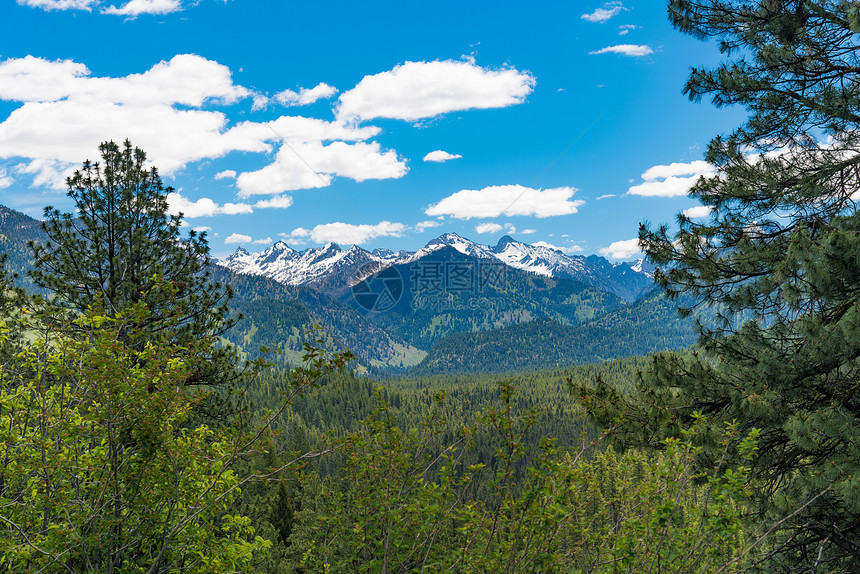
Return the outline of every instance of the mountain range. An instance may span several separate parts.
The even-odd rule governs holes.
[[[275,360],[294,364],[300,357],[305,343],[321,340],[328,349],[350,348],[357,357],[356,369],[378,373],[418,373],[491,372],[585,363],[688,346],[696,341],[690,322],[677,319],[675,305],[654,292],[653,267],[643,261],[614,264],[599,256],[569,255],[546,246],[530,245],[505,236],[494,246],[483,245],[447,232],[416,251],[367,250],[354,245],[345,250],[335,243],[299,251],[280,241],[256,254],[241,249],[211,266],[214,279],[233,288],[235,295],[230,307],[245,318],[223,336],[250,356],[264,346],[283,350]],[[26,242],[46,240],[37,220],[0,205],[0,249],[8,255],[7,266],[20,274],[22,285],[31,289],[25,274],[31,263]]]
[[[569,255],[547,246],[526,244],[504,235],[495,246],[482,245],[453,233],[446,233],[431,241],[416,252],[382,250],[366,251],[355,244],[345,251],[337,243],[329,243],[322,247],[296,251],[281,240],[263,251],[251,253],[240,247],[231,255],[218,263],[237,273],[264,276],[288,285],[309,287],[325,291],[341,289],[350,286],[387,267],[407,265],[418,262],[447,247],[476,260],[497,261],[513,269],[551,278],[575,280],[600,290],[610,292],[631,303],[653,288],[653,267],[644,260],[628,263],[613,264],[602,257]]]

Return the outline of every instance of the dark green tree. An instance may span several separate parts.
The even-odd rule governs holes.
[[[52,293],[52,303],[74,313],[85,313],[93,304],[102,307],[107,316],[114,317],[142,302],[149,310],[147,324],[135,327],[156,335],[165,330],[171,331],[170,344],[180,346],[204,336],[221,334],[233,324],[226,318],[232,291],[210,280],[208,246],[205,235],[192,231],[184,239],[180,233],[181,215],[168,214],[167,196],[173,189],[164,185],[156,168],[147,166],[145,153],[126,140],[121,147],[111,141],[98,146],[102,162],[87,162],[67,180],[69,197],[74,201],[76,213],[63,213],[50,206],[46,207],[43,228],[48,238],[45,244],[31,243],[36,265],[30,274],[34,282]],[[214,350],[205,372],[194,372],[189,382],[219,383],[234,376],[236,371],[229,363],[226,350]]]
[[[695,303],[682,309],[687,315],[708,304],[720,309],[720,321],[700,325],[700,351],[690,356],[660,355],[644,378],[642,392],[630,401],[605,387],[581,390],[583,399],[604,425],[618,424],[617,437],[627,443],[655,443],[689,425],[694,411],[701,411],[714,421],[738,421],[742,429],[761,428],[760,449],[751,473],[759,489],[755,515],[762,529],[773,528],[772,537],[762,545],[765,570],[773,572],[860,572],[860,231],[860,137],[860,3],[841,0],[671,0],[668,16],[677,29],[702,39],[717,38],[725,62],[713,70],[693,69],[684,90],[693,101],[708,97],[718,106],[740,104],[750,112],[747,121],[732,133],[712,140],[705,158],[718,168],[718,176],[700,179],[689,195],[714,209],[706,222],[678,216],[678,228],[641,226],[639,243],[661,270],[656,280],[669,296],[692,295]],[[699,461],[705,469],[714,463],[706,447]],[[698,438],[704,446],[713,443],[714,437],[704,433]]]

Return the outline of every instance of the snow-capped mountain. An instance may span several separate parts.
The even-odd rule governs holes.
[[[444,247],[450,247],[463,254],[471,257],[482,258],[495,258],[491,248],[474,242],[464,238],[455,233],[446,233],[430,241],[422,248],[413,254],[399,260],[398,263],[409,263],[417,260]]]
[[[332,242],[323,247],[297,251],[280,241],[268,249],[253,254],[240,247],[236,252],[218,263],[236,272],[265,276],[285,284],[333,290],[345,289],[371,274],[387,266],[409,264],[429,256],[443,248],[449,247],[469,257],[480,259],[495,259],[511,267],[530,273],[556,278],[570,278],[604,291],[609,291],[630,302],[653,288],[653,267],[642,261],[614,264],[597,255],[586,256],[570,255],[546,246],[525,244],[505,235],[494,247],[482,245],[453,233],[446,233],[428,243],[416,252],[401,251],[396,253],[388,249],[379,249],[369,252],[355,245],[345,251]]]
[[[640,260],[634,264],[626,263],[612,264],[604,258],[596,255],[587,256],[569,255],[547,246],[525,244],[515,240],[505,235],[493,249],[494,256],[509,266],[526,271],[555,278],[570,278],[602,290],[611,292],[631,302],[653,288],[653,267]]]
[[[240,247],[231,255],[218,263],[237,273],[265,276],[285,284],[297,286],[304,285],[320,288],[335,289],[348,286],[373,273],[388,264],[387,259],[373,254],[355,245],[345,251],[335,243],[330,243],[320,248],[310,248],[304,251],[296,251],[280,240],[269,248],[253,254]]]

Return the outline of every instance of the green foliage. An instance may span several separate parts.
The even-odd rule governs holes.
[[[71,327],[56,318],[53,307],[43,309],[21,297],[4,276],[0,309],[7,319],[0,318],[0,442],[4,456],[0,462],[0,569],[5,571],[136,572],[245,572],[272,543],[256,534],[249,517],[235,510],[241,493],[258,481],[280,475],[308,454],[309,444],[300,444],[303,453],[266,469],[248,469],[245,459],[264,455],[273,438],[272,423],[281,419],[295,398],[317,385],[320,378],[346,366],[350,354],[332,355],[307,342],[302,365],[285,375],[273,410],[252,412],[242,408],[232,413],[230,424],[202,425],[196,410],[212,391],[186,385],[189,378],[210,355],[215,337],[200,337],[178,347],[171,327],[184,324],[180,306],[176,306],[177,317],[165,317],[158,331],[148,330],[150,310],[140,301],[121,312],[107,314],[95,307],[74,318]],[[142,294],[142,299],[159,301],[176,296],[172,284],[154,282],[161,295]],[[10,335],[24,330],[26,335],[10,342]]]
[[[87,162],[67,180],[68,195],[76,205],[75,216],[47,206],[42,229],[48,237],[44,243],[30,242],[36,260],[30,275],[35,284],[50,291],[55,304],[79,314],[86,313],[90,306],[98,303],[109,316],[119,315],[140,302],[149,310],[144,328],[156,335],[169,326],[171,341],[182,346],[197,338],[220,333],[232,323],[226,320],[230,292],[209,281],[208,247],[205,236],[192,231],[186,240],[180,236],[181,217],[168,215],[167,194],[173,190],[164,186],[155,167],[146,169],[146,154],[126,141],[122,149],[111,141],[99,145],[102,163]],[[193,373],[189,381],[217,383],[236,375],[225,350],[214,350],[204,373]],[[169,296],[155,285],[163,281],[174,287]]]
[[[238,438],[203,426],[187,427],[192,406],[200,397],[189,393],[183,384],[191,366],[177,350],[163,341],[134,341],[141,333],[128,333],[129,327],[143,321],[144,307],[134,307],[117,316],[89,314],[75,321],[93,334],[86,342],[54,332],[32,344],[0,373],[0,437],[5,450],[0,472],[0,515],[5,533],[0,539],[0,563],[7,570],[166,572],[179,568],[215,573],[235,571],[268,544],[254,536],[247,518],[223,513],[239,491],[240,479],[231,469]]]
[[[549,437],[535,445],[527,440],[528,429],[536,420],[535,412],[517,415],[511,407],[512,387],[502,384],[503,407],[487,409],[475,425],[461,428],[449,443],[441,439],[448,422],[441,416],[443,399],[440,395],[423,425],[406,431],[397,424],[392,410],[377,392],[378,407],[358,430],[338,443],[346,459],[342,481],[320,480],[308,475],[289,547],[286,571],[341,572],[415,572],[419,571],[498,572],[552,571],[567,572],[736,572],[743,554],[743,505],[747,495],[747,467],[719,465],[706,475],[693,470],[698,449],[691,438],[666,440],[666,452],[649,457],[631,452],[621,456],[611,450],[586,457],[591,447],[562,456]],[[494,468],[467,462],[476,437],[482,429],[493,433],[498,463]],[[747,461],[757,445],[755,432],[742,439],[742,460]],[[721,444],[726,451],[738,439],[736,426],[727,428]],[[476,484],[483,480],[489,485],[489,497],[476,497]],[[530,449],[532,461],[522,474],[516,469]]]
[[[857,392],[860,378],[860,215],[857,211],[860,93],[854,72],[860,64],[856,3],[839,0],[784,1],[674,1],[669,2],[669,17],[678,28],[697,37],[716,37],[728,59],[714,70],[693,69],[684,91],[694,100],[710,95],[716,105],[742,104],[750,111],[748,121],[728,136],[713,139],[706,158],[718,167],[720,175],[698,181],[689,195],[714,208],[710,219],[695,222],[679,215],[679,231],[642,226],[639,239],[651,259],[662,268],[656,279],[670,297],[682,295],[694,299],[687,309],[715,304],[726,313],[722,324],[701,327],[700,352],[687,356],[659,355],[632,404],[606,386],[580,391],[602,424],[618,424],[618,438],[632,444],[656,444],[690,426],[692,412],[701,411],[714,423],[696,435],[699,468],[707,468],[720,458],[718,422],[737,420],[741,428],[761,427],[760,448],[750,468],[757,494],[753,508],[761,528],[774,531],[763,551],[765,572],[856,572],[860,566],[860,484],[856,479],[860,462],[860,396]],[[730,321],[738,312],[755,318],[738,327]]]

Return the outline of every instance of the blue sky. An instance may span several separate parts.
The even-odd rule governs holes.
[[[710,137],[729,131],[743,119],[743,111],[690,102],[681,93],[689,68],[719,63],[717,45],[684,36],[669,25],[662,2],[504,2],[305,2],[221,0],[5,0],[0,11],[0,203],[38,217],[46,204],[69,210],[63,178],[85,159],[96,159],[99,141],[128,139],[145,150],[175,191],[171,208],[185,212],[188,226],[207,230],[213,254],[223,256],[240,245],[256,251],[280,239],[299,249],[328,242],[413,250],[448,230],[490,245],[506,233],[528,243],[545,242],[569,253],[600,254],[616,259],[636,258],[635,242],[639,221],[672,222],[679,211],[697,207],[684,193],[695,177],[711,170],[701,159]]]

